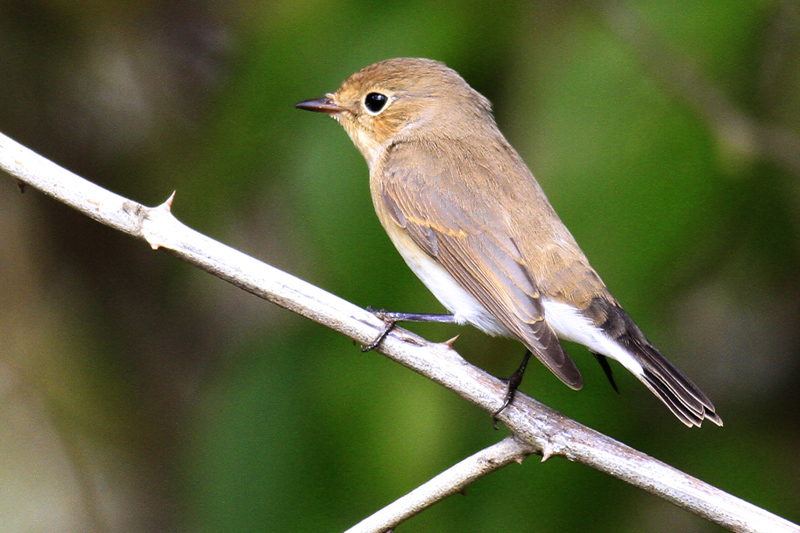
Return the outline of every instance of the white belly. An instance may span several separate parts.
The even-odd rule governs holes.
[[[463,288],[458,283],[443,267],[416,245],[413,240],[401,229],[391,224],[386,229],[391,239],[408,265],[440,302],[453,314],[457,323],[461,324],[468,323],[489,334],[517,338],[514,334]],[[622,347],[593,324],[576,309],[568,304],[548,300],[543,298],[542,303],[544,308],[546,321],[559,338],[581,344],[593,351],[610,357],[618,361],[635,375],[641,375],[643,370],[641,364]]]
[[[395,226],[386,229],[388,234],[403,258],[411,269],[442,304],[454,315],[456,323],[463,324],[468,323],[491,335],[514,337],[512,333],[479,303],[475,298],[462,288],[452,276],[443,267],[417,246],[405,232]]]
[[[576,309],[568,304],[543,299],[542,303],[544,307],[547,322],[559,338],[582,344],[594,352],[602,354],[615,359],[631,372],[639,377],[644,372],[641,364],[620,345],[609,337]]]

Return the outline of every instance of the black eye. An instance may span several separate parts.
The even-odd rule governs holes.
[[[372,92],[366,95],[364,99],[364,104],[367,110],[372,114],[378,114],[385,106],[388,100],[387,96],[379,93]]]

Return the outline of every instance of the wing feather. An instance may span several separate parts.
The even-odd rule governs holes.
[[[428,145],[403,143],[391,147],[387,152],[388,163],[379,185],[378,200],[393,222],[405,230],[417,246],[442,266],[473,297],[526,345],[539,360],[567,385],[575,389],[582,387],[582,378],[577,368],[558,341],[557,336],[546,321],[538,289],[506,224],[509,217],[497,194],[492,194],[492,182],[495,186],[502,180],[493,180],[492,166],[475,164],[474,154],[459,152],[468,148],[458,143],[450,143],[451,152],[430,154]],[[435,165],[415,165],[410,159],[416,161],[435,161]],[[470,177],[470,183],[457,182],[465,177]]]

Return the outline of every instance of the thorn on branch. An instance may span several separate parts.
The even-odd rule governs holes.
[[[454,344],[456,341],[460,336],[460,334],[444,342],[443,344],[447,345],[450,349],[454,349]]]
[[[541,452],[542,457],[541,462],[544,462],[555,455],[556,455],[555,451],[548,445],[546,445],[542,447]]]
[[[158,208],[165,208],[166,210],[171,212],[172,205],[177,192],[178,191],[174,190],[167,200]]]

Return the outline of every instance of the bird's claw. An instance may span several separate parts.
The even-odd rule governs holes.
[[[383,310],[377,310],[371,306],[367,306],[366,310],[373,314],[377,317],[384,321],[384,325],[374,340],[373,340],[368,344],[361,347],[361,352],[368,352],[374,350],[384,339],[394,327],[397,321],[390,316],[393,314]]]

